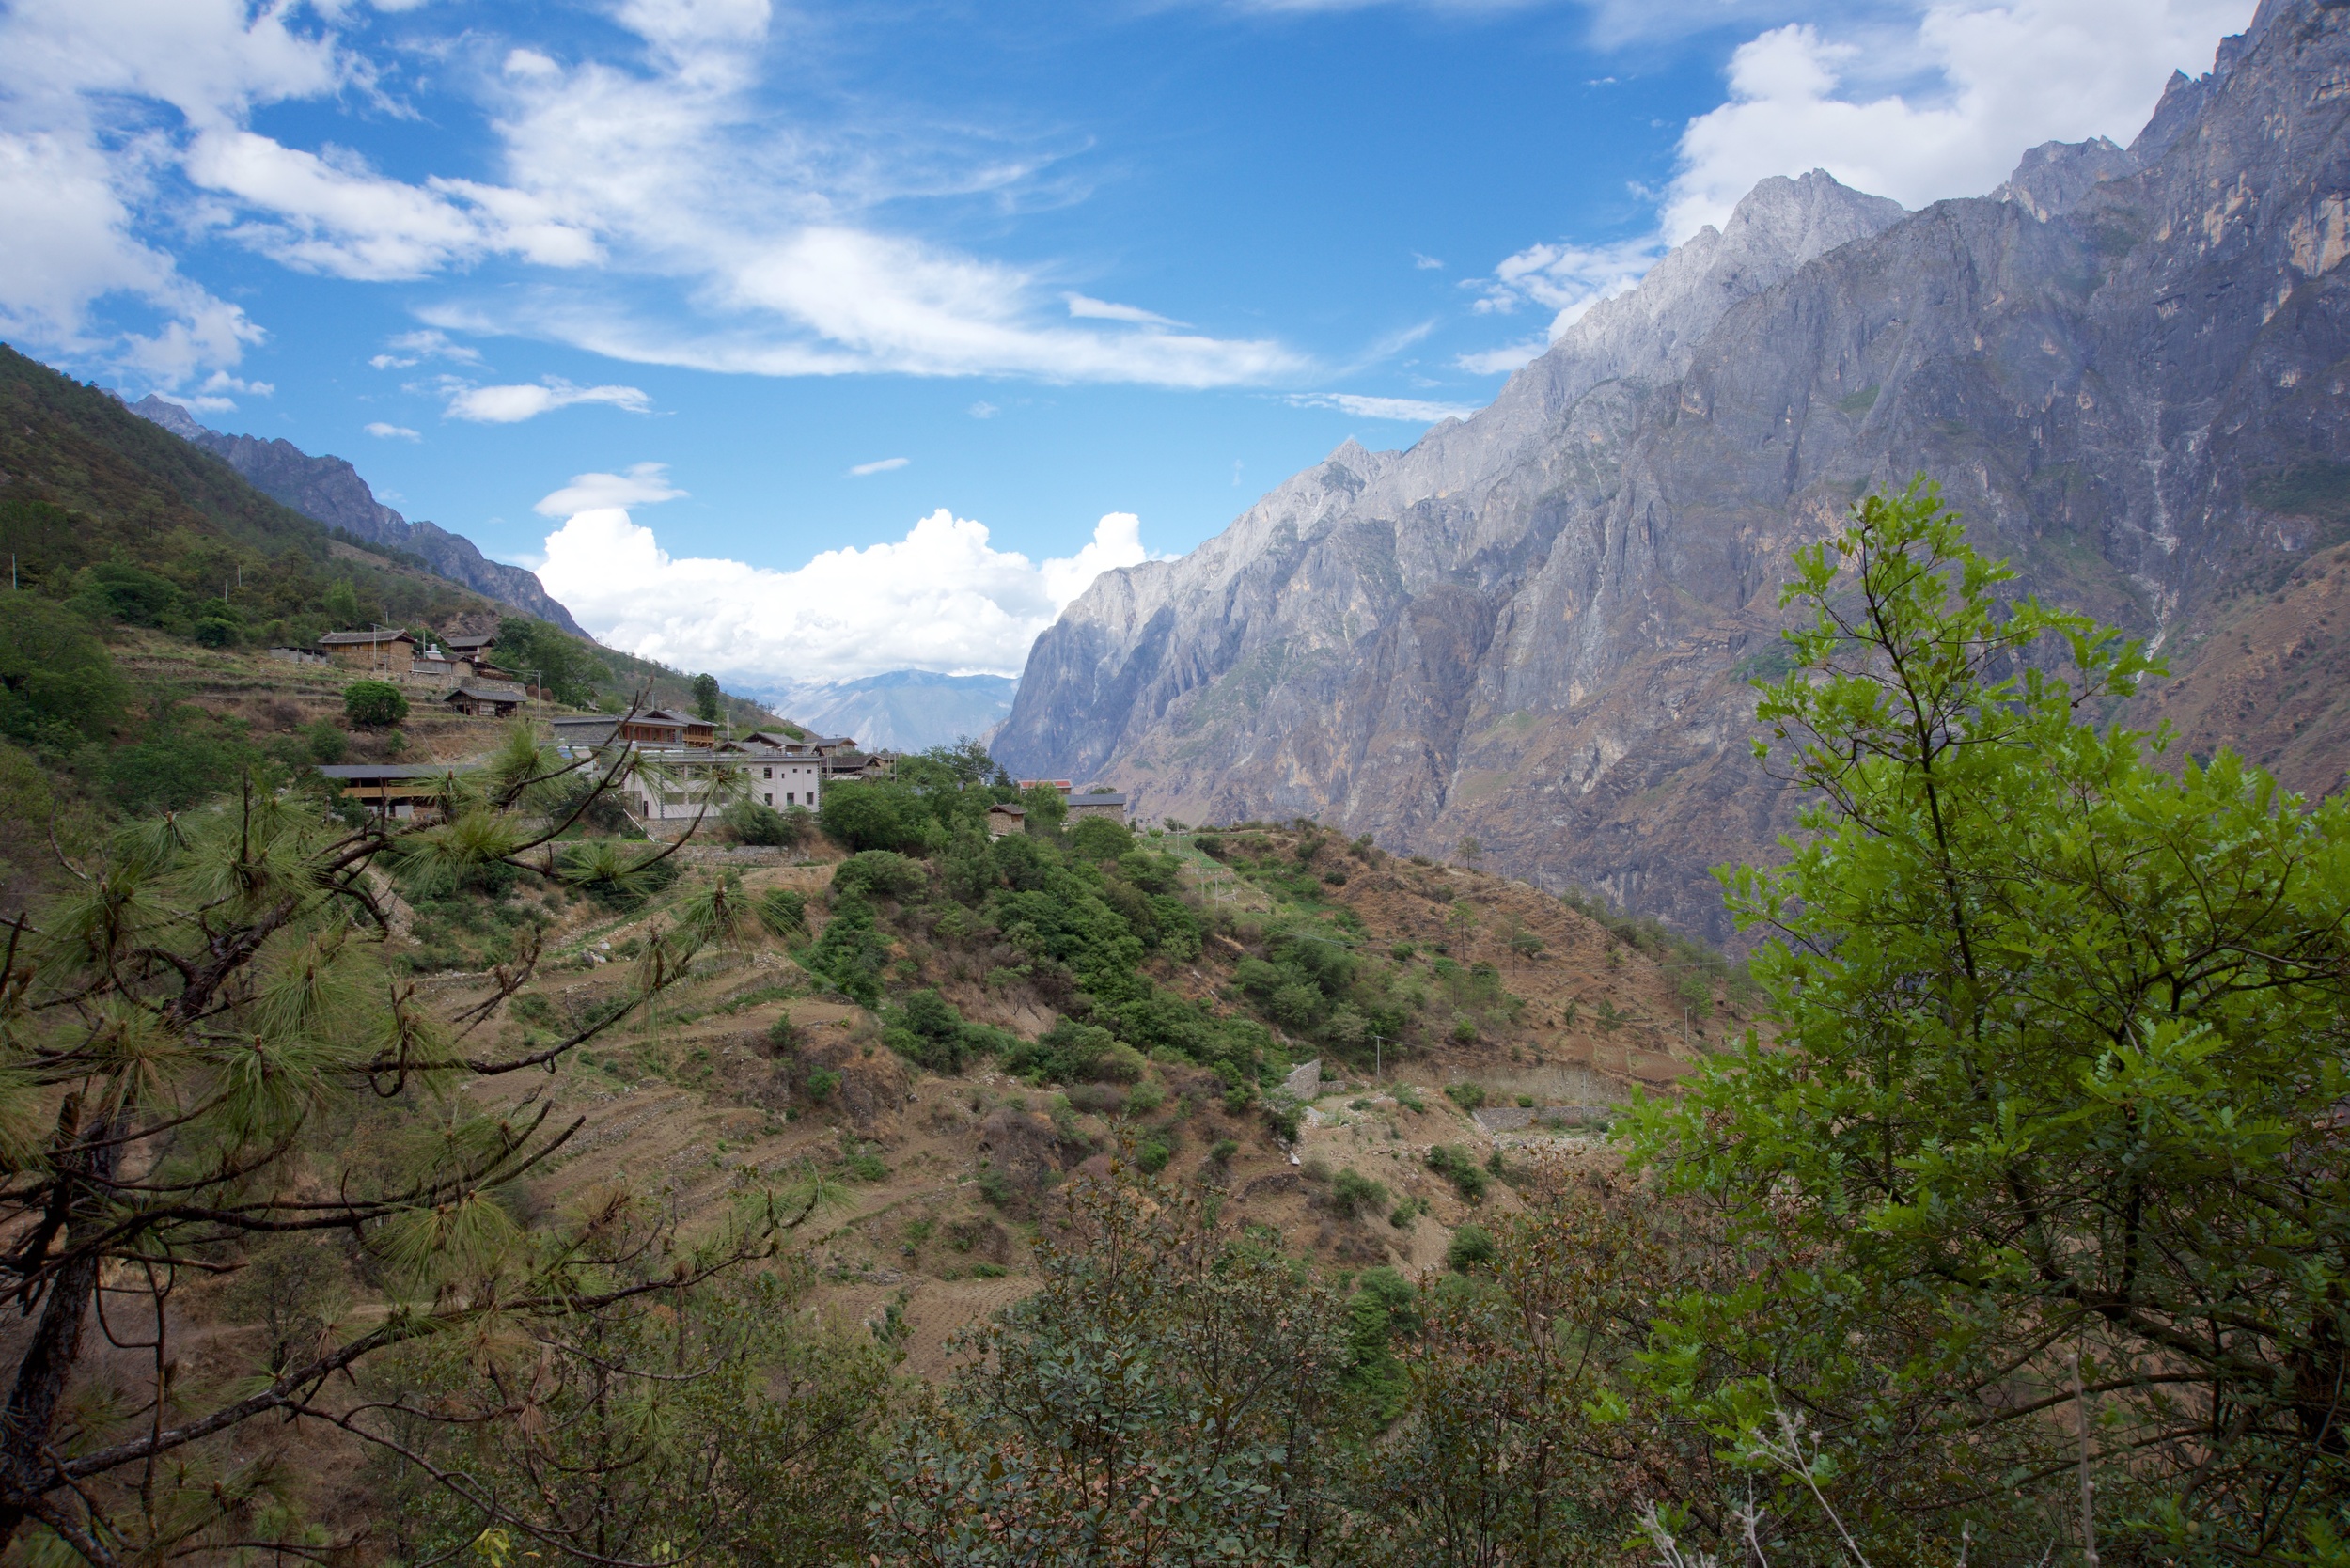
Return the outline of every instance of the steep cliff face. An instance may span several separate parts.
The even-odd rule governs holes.
[[[431,522],[409,523],[400,513],[379,501],[350,462],[333,455],[312,456],[285,440],[225,434],[199,424],[183,407],[149,394],[131,409],[221,458],[258,489],[307,516],[369,542],[408,551],[422,558],[432,572],[576,635],[586,636],[564,605],[548,595],[534,572],[487,559],[467,537],[448,533]]]
[[[2155,637],[2194,663],[2220,605],[2333,541],[2345,510],[2343,258],[2350,253],[2350,11],[2307,0],[2271,0],[2200,83],[2179,77],[2136,143],[2035,149],[2001,192],[1910,213],[1813,175],[1758,186],[1727,227],[1684,245],[1631,294],[1593,311],[1472,420],[1439,426],[1405,454],[1346,447],[1277,490],[1193,556],[1104,575],[1037,642],[996,752],[1018,772],[1107,777],[1138,793],[1144,810],[1198,820],[1308,812],[1400,848],[1443,851],[1473,833],[1496,863],[1554,886],[1573,879],[1717,936],[1727,933],[1707,866],[1767,850],[1790,806],[1748,758],[1749,674],[1776,658],[1776,595],[1790,548],[1826,532],[1856,495],[1922,470],[1937,478],[1986,546],[2016,560],[2031,588]]]

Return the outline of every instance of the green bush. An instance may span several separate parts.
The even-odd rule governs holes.
[[[1208,1151],[1208,1160],[1218,1167],[1227,1166],[1239,1150],[1239,1143],[1228,1137],[1217,1140]]]
[[[798,822],[764,804],[749,801],[738,801],[727,807],[721,814],[720,823],[727,834],[739,843],[763,847],[791,847],[803,841],[806,812],[800,810]]]
[[[0,731],[13,738],[67,748],[84,740],[102,740],[125,713],[130,693],[103,645],[68,610],[26,591],[0,595]]]
[[[1094,861],[1114,860],[1133,850],[1136,843],[1132,832],[1121,823],[1100,817],[1086,817],[1068,831],[1068,841],[1072,851],[1086,859]]]
[[[1332,1182],[1327,1202],[1332,1211],[1343,1218],[1353,1219],[1363,1210],[1376,1211],[1386,1206],[1389,1195],[1385,1185],[1350,1168],[1340,1171]]]
[[[1457,1145],[1440,1145],[1432,1148],[1426,1157],[1428,1168],[1449,1182],[1464,1199],[1473,1202],[1481,1200],[1487,1186],[1486,1175],[1464,1148]]]
[[[364,680],[347,685],[343,694],[345,713],[352,723],[370,728],[385,728],[398,723],[406,717],[410,710],[408,699],[400,687],[389,682]]]
[[[110,619],[139,626],[159,627],[177,617],[183,596],[177,586],[156,572],[124,562],[101,562],[85,569],[81,591],[75,596],[79,606],[94,609]]]
[[[1486,1104],[1487,1097],[1486,1090],[1482,1085],[1471,1082],[1456,1082],[1446,1087],[1444,1093],[1465,1111],[1473,1111]]]
[[[846,895],[876,895],[901,901],[928,887],[928,873],[922,862],[893,852],[877,850],[857,853],[845,859],[835,871],[831,886],[831,896],[836,902]]]
[[[1472,1223],[1463,1225],[1455,1232],[1447,1247],[1446,1265],[1453,1272],[1465,1274],[1491,1265],[1497,1255],[1492,1236],[1484,1227]]]
[[[882,780],[862,780],[836,785],[823,791],[818,819],[826,834],[851,851],[896,851],[918,855],[944,847],[948,835],[920,794],[910,788]]]
[[[807,1098],[813,1104],[820,1105],[827,1103],[839,1087],[843,1075],[837,1070],[820,1068],[809,1071],[806,1086]]]
[[[806,933],[807,894],[794,888],[774,887],[762,894],[754,905],[760,925],[780,938]]]

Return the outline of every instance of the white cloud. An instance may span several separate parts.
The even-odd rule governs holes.
[[[480,365],[483,357],[471,347],[455,343],[438,329],[427,329],[398,336],[388,341],[384,352],[370,357],[368,364],[378,369],[413,368],[426,358],[441,358],[459,363]]]
[[[970,416],[976,419],[985,420],[993,417],[1001,411],[995,404],[983,400],[972,403],[967,411]]]
[[[1080,293],[1070,292],[1065,295],[1069,315],[1073,319],[1096,319],[1163,327],[1181,327],[1188,324],[1139,307],[1094,299]]]
[[[1550,338],[1545,335],[1510,343],[1487,351],[1461,353],[1453,361],[1459,368],[1476,374],[1486,375],[1512,372],[1538,357],[1549,348]]]
[[[1285,400],[1294,407],[1336,409],[1355,416],[1430,425],[1448,418],[1466,418],[1478,411],[1476,405],[1459,405],[1415,400],[1339,393],[1289,395]]]
[[[846,473],[852,477],[865,477],[903,468],[910,465],[911,460],[904,457],[892,457],[850,466]]]
[[[548,538],[540,579],[602,641],[681,666],[776,682],[843,679],[907,666],[956,672],[1018,673],[1035,636],[1104,570],[1147,559],[1135,515],[1116,512],[1099,520],[1090,541],[1073,557],[1033,562],[1023,554],[993,549],[987,527],[940,510],[917,522],[901,541],[824,552],[795,571],[775,572],[730,559],[674,558],[659,548],[655,536],[619,507],[577,511]]]
[[[615,384],[578,386],[561,378],[550,377],[540,384],[452,387],[445,413],[449,417],[486,423],[511,423],[526,420],[543,413],[580,403],[607,403],[634,413],[650,413],[650,396],[636,387]]]
[[[1844,183],[1918,208],[1942,198],[1983,194],[1999,184],[2030,145],[2106,135],[2125,146],[2144,124],[2173,68],[2196,74],[2209,68],[2217,39],[2244,28],[2254,8],[2250,0],[1945,0],[1926,7],[1914,33],[1888,48],[1883,38],[1863,45],[1806,22],[1765,32],[1738,49],[1730,67],[1730,101],[1689,123],[1680,142],[1681,168],[1665,200],[1663,233],[1674,243],[1723,219],[1760,179],[1824,167]],[[1872,94],[1860,72],[1889,58],[1929,80],[1923,89]]]
[[[364,426],[366,432],[380,439],[403,439],[414,441],[420,439],[419,432],[413,429],[383,421],[372,421]]]
[[[637,37],[603,57],[567,57],[518,41],[477,76],[461,36],[405,38],[379,61],[356,0],[29,0],[0,14],[0,223],[55,239],[40,254],[0,260],[0,326],[15,337],[181,376],[232,365],[258,333],[238,310],[180,278],[171,247],[192,233],[238,243],[290,268],[367,281],[444,278],[500,257],[532,271],[488,307],[443,299],[435,324],[478,317],[478,330],[530,334],[632,360],[777,375],[874,371],[1207,386],[1280,382],[1309,370],[1306,358],[1273,339],[1214,337],[1144,309],[1062,293],[1050,267],[1012,267],[885,227],[919,226],[920,200],[1019,196],[1057,162],[1050,149],[1013,152],[988,128],[939,133],[897,154],[804,120],[761,81],[772,60],[770,0],[617,0],[605,13]],[[378,88],[424,59],[445,60],[436,86],[478,93],[496,140],[494,179],[401,176],[349,149],[253,123],[264,106],[344,93],[373,100],[392,125],[416,116]],[[162,312],[168,324],[147,337],[92,324],[110,295]],[[382,368],[425,356],[387,349]]]
[[[1415,251],[1411,253],[1415,270],[1443,270],[1446,264],[1440,259]]]
[[[535,505],[534,510],[546,517],[565,517],[576,512],[657,503],[683,496],[688,493],[668,483],[666,463],[648,462],[633,464],[625,474],[596,472],[573,475],[567,485],[549,494]]]

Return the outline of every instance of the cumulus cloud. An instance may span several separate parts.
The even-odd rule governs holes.
[[[846,472],[852,477],[865,477],[901,469],[910,465],[911,459],[903,457],[891,457],[851,466]]]
[[[1532,307],[1552,313],[1543,333],[1455,357],[1457,368],[1481,375],[1513,370],[1540,354],[1592,306],[1633,288],[1666,249],[1725,219],[1760,180],[1824,167],[1845,184],[1918,208],[1942,198],[1983,194],[1999,184],[2031,145],[2104,135],[2126,146],[2150,115],[2171,71],[2208,70],[2217,39],[2247,24],[2255,0],[1936,0],[1905,31],[1876,26],[1864,41],[1813,23],[1794,23],[1761,33],[1734,51],[1728,75],[1728,101],[1688,122],[1679,142],[1677,174],[1662,196],[1655,232],[1609,243],[1538,243],[1504,259],[1489,275],[1464,281],[1477,313],[1503,315]],[[1904,79],[1899,90],[1874,85],[1887,73]],[[1602,34],[1629,37],[1629,31],[1603,19]]]
[[[940,510],[918,521],[901,541],[824,552],[794,571],[773,571],[728,559],[673,557],[621,507],[577,510],[547,538],[540,579],[602,641],[683,667],[784,682],[844,679],[908,666],[953,672],[1018,673],[1036,635],[1103,571],[1148,559],[1134,514],[1113,513],[1101,518],[1089,543],[1073,557],[1034,562],[1022,553],[995,550],[984,525]]]
[[[2208,71],[2218,38],[2242,29],[2254,10],[2251,0],[1948,0],[1926,7],[1914,33],[1888,51],[1802,22],[1762,33],[1735,51],[1729,73],[1730,101],[1689,123],[1680,142],[1681,166],[1664,202],[1663,234],[1676,243],[1707,224],[1719,225],[1743,195],[1762,178],[1823,167],[1849,185],[1919,208],[1944,197],[1981,195],[1998,185],[2030,145],[2106,135],[2125,146],[2142,127],[2172,70]],[[1889,56],[1927,81],[1923,88],[1872,92],[1863,71]]]
[[[1466,418],[1478,411],[1476,405],[1450,404],[1426,400],[1340,393],[1291,394],[1285,400],[1294,407],[1334,409],[1360,417],[1429,425],[1449,418]]]
[[[511,423],[524,421],[548,412],[580,403],[607,403],[634,413],[650,413],[650,396],[636,387],[616,384],[580,386],[556,376],[537,384],[502,384],[452,387],[445,412],[446,416],[481,423]]]
[[[419,432],[413,429],[383,421],[372,421],[364,426],[366,432],[380,439],[403,439],[414,441],[420,439]]]
[[[646,461],[633,465],[623,474],[594,472],[573,475],[568,484],[553,492],[535,504],[534,510],[546,517],[565,517],[580,511],[650,504],[685,496],[686,492],[670,484],[666,478],[667,464]]]

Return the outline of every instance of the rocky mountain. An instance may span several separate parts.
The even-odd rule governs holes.
[[[424,521],[412,523],[375,498],[370,487],[348,461],[332,455],[311,456],[285,440],[227,434],[203,426],[182,406],[151,394],[129,405],[132,411],[223,459],[255,487],[306,515],[369,542],[407,551],[420,557],[431,571],[579,636],[587,636],[564,605],[548,595],[534,572],[487,559],[470,540]]]
[[[791,714],[796,722],[822,733],[852,735],[867,747],[910,752],[971,737],[985,739],[995,730],[1011,708],[1016,680],[992,675],[952,675],[908,669],[852,680],[768,689],[762,694],[777,711]]]
[[[2321,649],[2279,618],[2330,603],[2331,546],[2350,535],[2350,9],[2327,0],[2268,0],[2199,82],[2178,75],[2137,140],[2034,148],[1999,192],[1908,213],[1815,174],[1759,185],[1720,232],[1705,231],[1659,263],[1639,289],[1591,311],[1471,420],[1440,424],[1406,453],[1347,446],[1279,487],[1190,557],[1105,573],[1036,643],[995,752],[1019,773],[1107,777],[1137,793],[1142,810],[1195,821],[1312,814],[1400,849],[1443,853],[1474,834],[1491,864],[1556,886],[1573,880],[1717,938],[1728,934],[1710,865],[1768,853],[1791,805],[1750,762],[1751,674],[1778,658],[1776,596],[1791,547],[1826,533],[1856,496],[1923,472],[1938,479],[1982,545],[2015,561],[2030,588],[2154,638],[2176,676],[2141,702],[2142,716],[2193,713],[2202,745],[2238,744],[2282,760],[2259,704],[2297,691],[2290,782],[2331,790],[2350,755],[2350,706],[2306,682]],[[2280,595],[2267,617],[2246,618],[2251,597]]]

